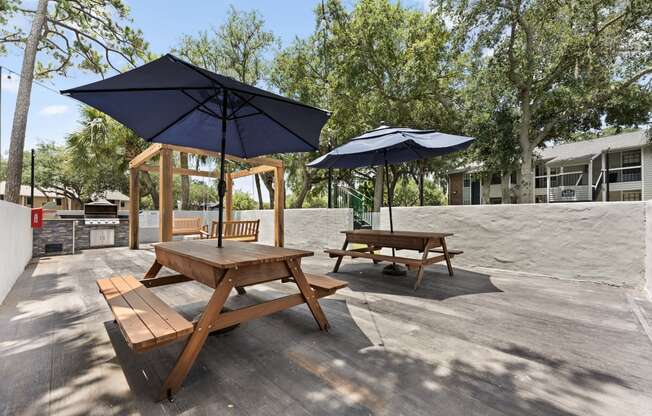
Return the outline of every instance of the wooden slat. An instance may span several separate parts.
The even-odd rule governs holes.
[[[176,332],[175,338],[182,337],[192,332],[193,328],[192,323],[184,318],[175,310],[165,303],[152,292],[146,288],[136,279],[132,276],[127,276],[122,278],[167,324]]]
[[[110,280],[120,292],[123,297],[141,320],[147,327],[155,339],[155,344],[161,344],[176,338],[176,331],[142,298],[140,294],[121,277],[115,277]],[[138,350],[139,346],[136,345],[133,347]],[[143,285],[137,284],[141,287]]]
[[[172,284],[180,283],[189,281],[193,280],[181,274],[175,274],[177,275],[172,275],[157,277],[146,279],[140,280],[141,284],[148,288],[155,287]]]
[[[173,170],[173,174],[192,176],[205,177],[219,177],[219,173],[215,172],[194,170],[195,169],[188,169],[184,168],[174,167]],[[159,173],[159,165],[144,165],[139,166],[138,169],[144,171],[155,173]]]
[[[130,347],[137,351],[142,351],[171,342],[187,335],[193,331],[193,325],[141,284],[138,280],[131,276],[119,276],[108,279],[101,279],[97,281],[100,291],[104,295],[112,310],[122,333]]]
[[[414,266],[416,267],[421,265],[422,263],[420,259],[407,258],[390,256],[357,251],[343,250],[328,249],[324,252],[334,255],[338,257],[344,257],[346,256],[354,258],[366,258],[374,260],[385,261],[404,264]]]
[[[226,160],[236,161],[254,165],[283,166],[283,162],[280,160],[267,157],[257,157],[246,159],[226,154],[225,157]],[[220,158],[220,153],[213,151],[183,146],[165,144],[161,147],[176,151],[198,155],[203,155],[216,158]]]
[[[321,289],[327,291],[335,291],[348,286],[347,282],[340,280],[327,276],[319,275],[304,273],[307,280],[311,287]]]
[[[113,284],[112,279],[100,279],[97,282],[101,292],[106,299],[112,311],[120,329],[125,339],[130,347],[135,350],[144,349],[156,345],[156,339],[148,328],[143,322],[121,294],[117,287]]]

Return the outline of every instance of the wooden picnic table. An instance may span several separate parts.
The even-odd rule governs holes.
[[[450,276],[454,274],[451,262],[451,258],[456,255],[462,254],[462,250],[449,250],[446,244],[446,238],[454,235],[450,233],[411,231],[395,231],[360,229],[342,231],[346,236],[343,246],[341,250],[331,249],[324,250],[333,258],[338,258],[332,272],[338,272],[343,257],[360,258],[368,258],[377,263],[384,261],[389,262],[403,264],[410,270],[416,270],[416,280],[414,288],[418,288],[421,282],[425,266],[443,261],[447,264],[448,271]],[[422,254],[421,258],[400,257],[395,255],[386,255],[375,253],[383,248],[391,248],[395,250],[415,250]],[[363,244],[367,247],[351,249],[346,250],[350,243],[357,244]]]
[[[186,240],[161,243],[155,246],[156,259],[142,280],[138,281],[131,276],[121,276],[99,280],[98,285],[112,309],[117,322],[130,347],[137,351],[144,351],[186,337],[187,341],[174,367],[162,386],[160,399],[169,398],[178,391],[210,333],[256,318],[265,316],[306,302],[321,331],[328,330],[329,324],[317,299],[329,295],[348,284],[342,281],[325,276],[306,274],[301,270],[301,258],[314,255],[311,251],[292,249],[235,241],[223,241],[223,248],[217,248],[215,240]],[[198,319],[192,322],[186,320],[147,289],[164,285],[192,281],[197,281],[213,289],[213,294]],[[276,280],[296,283],[299,293],[233,310],[222,310],[232,289],[236,288],[239,294],[246,294],[245,287]],[[163,266],[180,273],[176,275],[156,277]]]

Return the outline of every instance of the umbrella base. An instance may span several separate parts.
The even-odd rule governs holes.
[[[405,276],[407,273],[407,269],[404,267],[400,265],[394,263],[384,267],[382,272],[385,274],[395,276]]]

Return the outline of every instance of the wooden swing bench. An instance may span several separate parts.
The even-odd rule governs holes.
[[[248,242],[257,242],[259,237],[259,232],[260,220],[244,220],[240,221],[225,221],[223,224],[223,239],[230,240]],[[211,238],[217,238],[218,221],[212,221],[211,228]]]
[[[182,217],[178,218],[173,218],[173,226],[172,235],[175,236],[183,235],[181,236],[192,235],[199,235],[200,239],[209,237],[207,230],[207,226],[203,224],[202,218],[198,217]]]

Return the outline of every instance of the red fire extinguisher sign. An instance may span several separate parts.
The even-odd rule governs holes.
[[[31,214],[31,224],[32,228],[41,228],[43,224],[43,208],[33,208]]]

